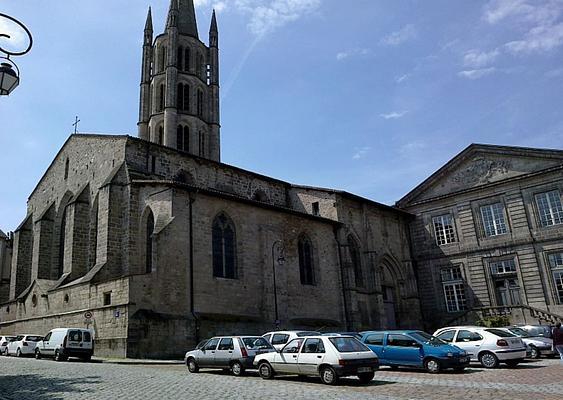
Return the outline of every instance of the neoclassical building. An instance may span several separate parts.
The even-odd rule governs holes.
[[[153,39],[150,10],[145,24],[140,98],[139,137],[86,134],[70,135],[28,198],[27,216],[7,241],[12,253],[7,290],[0,290],[0,329],[1,333],[44,332],[59,326],[88,326],[95,329],[97,355],[136,357],[171,357],[180,355],[200,339],[214,334],[261,333],[278,327],[335,330],[421,326],[419,297],[409,239],[410,213],[342,191],[296,185],[220,163],[218,32],[215,14],[211,22],[208,46],[199,40],[192,0],[171,0],[165,32]]]

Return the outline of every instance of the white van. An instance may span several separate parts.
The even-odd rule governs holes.
[[[69,357],[77,357],[89,362],[93,354],[94,350],[93,334],[92,330],[79,328],[57,328],[50,331],[37,345],[35,349],[35,358],[39,359],[42,357],[52,357],[57,361],[61,361],[65,360]]]

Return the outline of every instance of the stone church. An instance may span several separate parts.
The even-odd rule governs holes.
[[[171,0],[164,34],[154,37],[150,9],[144,31],[138,137],[80,134],[70,135],[28,198],[27,215],[10,238],[2,236],[6,257],[11,257],[11,269],[2,263],[0,299],[0,332],[5,333],[29,332],[41,334],[60,326],[89,326],[96,330],[96,354],[133,357],[176,357],[203,338],[216,334],[252,333],[261,334],[276,327],[333,330],[421,326],[419,298],[409,241],[410,213],[342,191],[296,185],[220,163],[219,74],[219,38],[216,17],[212,17],[207,46],[199,39],[193,0]]]
[[[144,31],[138,137],[88,134],[70,135],[28,198],[26,217],[12,234],[0,234],[0,333],[45,333],[54,327],[89,326],[96,331],[96,354],[123,357],[176,357],[203,338],[218,334],[260,334],[278,327],[335,331],[392,328],[422,328],[430,331],[445,324],[472,322],[488,313],[508,314],[513,320],[554,322],[563,312],[563,151],[473,144],[391,207],[341,190],[295,185],[220,162],[219,37],[216,16],[212,15],[207,46],[199,39],[193,0],[171,0],[164,33],[154,37],[150,9]]]

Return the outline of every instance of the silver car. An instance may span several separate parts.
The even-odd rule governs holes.
[[[517,336],[521,338],[524,343],[529,351],[530,358],[536,359],[541,357],[541,355],[552,356],[555,354],[553,347],[553,341],[551,338],[542,336],[533,336],[525,330],[519,327],[507,327],[506,330]],[[531,332],[535,332],[532,329]]]
[[[224,336],[222,337],[215,337],[199,343],[196,349],[187,352],[185,356],[185,363],[191,373],[197,373],[200,368],[225,369],[231,371],[235,376],[239,376],[243,375],[246,369],[252,369],[255,356],[261,354],[275,351],[274,347],[266,340],[259,336]]]

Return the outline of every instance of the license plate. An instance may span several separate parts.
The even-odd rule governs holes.
[[[360,373],[372,372],[372,368],[370,367],[361,367],[359,368],[358,368],[357,372]]]

